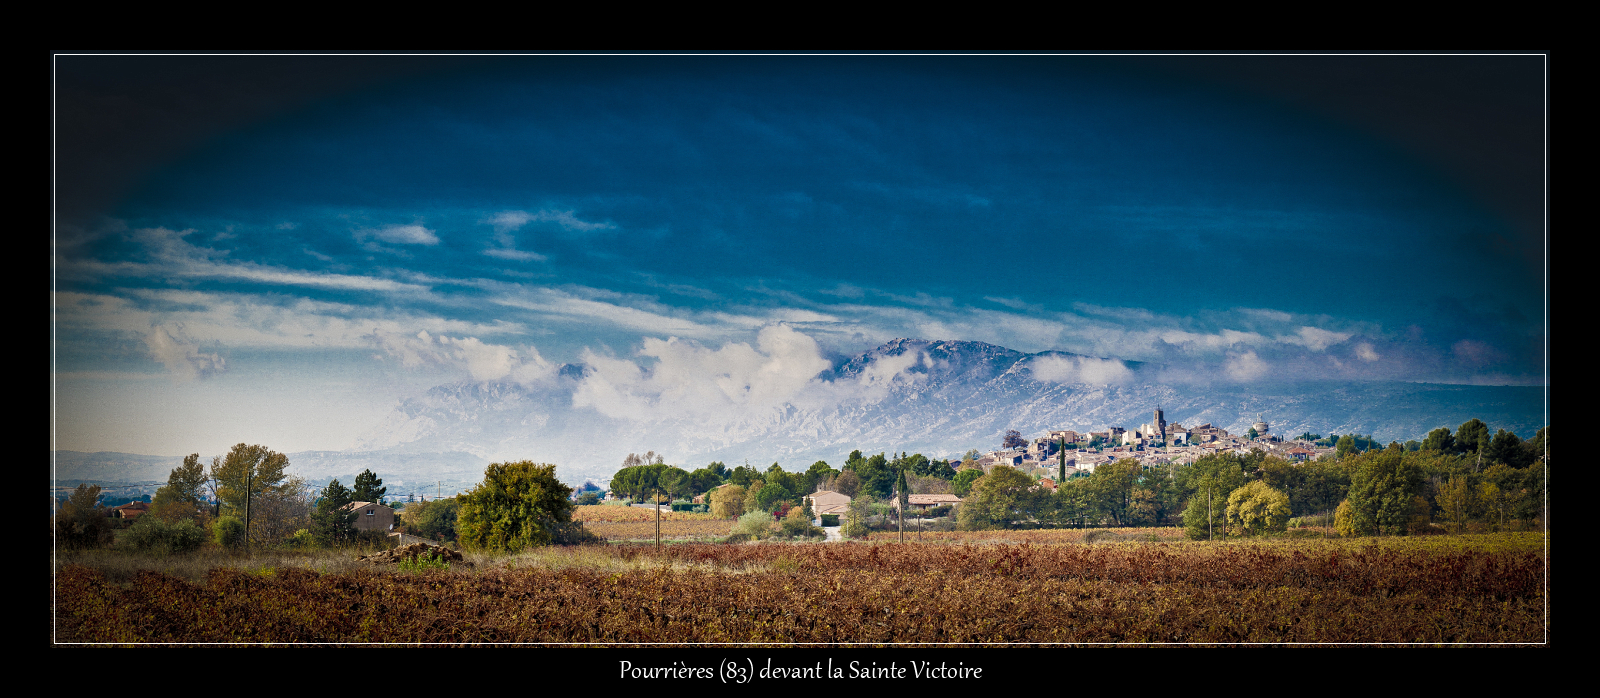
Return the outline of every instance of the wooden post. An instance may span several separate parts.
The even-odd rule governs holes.
[[[661,546],[660,519],[659,487],[655,492],[655,537],[656,548],[659,550]]]

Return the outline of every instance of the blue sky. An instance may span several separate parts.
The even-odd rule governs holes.
[[[1544,240],[1450,164],[1373,123],[1267,92],[1113,58],[1061,56],[518,56],[397,71],[226,119],[123,176],[112,195],[59,215],[54,241],[58,448],[176,454],[247,440],[288,450],[344,448],[403,397],[448,380],[537,380],[564,362],[627,362],[643,373],[683,370],[682,381],[716,381],[719,370],[658,349],[669,337],[711,363],[735,346],[802,372],[897,337],[980,340],[1028,352],[1053,350],[1169,364],[1174,380],[1246,382],[1289,378],[1531,384],[1545,381]],[[99,78],[63,88],[71,107],[138,70],[138,58],[72,57],[70,68]],[[229,84],[229,71],[189,56],[198,104],[225,105],[202,86]],[[85,146],[57,176],[58,193],[87,189],[95,153]],[[1542,167],[1543,151],[1514,155]]]

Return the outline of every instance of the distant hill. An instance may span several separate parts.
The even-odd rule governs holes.
[[[1371,434],[1381,441],[1419,439],[1436,426],[1454,427],[1474,417],[1529,438],[1542,425],[1545,391],[1538,387],[1326,382],[1201,386],[1163,381],[1162,366],[1054,352],[1029,354],[979,342],[896,339],[822,372],[791,402],[709,418],[674,413],[635,419],[605,417],[590,408],[574,408],[574,394],[593,371],[582,365],[564,365],[554,380],[531,386],[508,382],[461,382],[438,386],[401,404],[350,451],[311,451],[288,454],[295,471],[310,479],[349,476],[369,467],[389,484],[406,483],[406,491],[478,481],[487,462],[525,459],[558,464],[558,475],[567,483],[608,482],[626,453],[650,450],[665,454],[668,462],[694,468],[715,460],[764,467],[775,461],[794,471],[822,459],[837,467],[851,450],[920,452],[935,457],[998,448],[1008,428],[1033,438],[1048,429],[1137,428],[1160,404],[1168,421],[1192,427],[1206,422],[1242,434],[1261,414],[1278,434]],[[58,479],[163,480],[182,457],[57,451]]]
[[[362,439],[360,448],[386,452],[466,452],[487,460],[522,459],[558,463],[562,479],[575,484],[588,476],[605,483],[627,453],[654,450],[674,463],[697,468],[712,460],[765,467],[776,460],[788,469],[802,469],[817,459],[839,466],[851,450],[919,452],[936,455],[998,448],[1007,428],[1031,437],[1053,428],[1100,429],[1110,425],[1132,428],[1149,421],[1158,404],[1169,421],[1191,426],[1208,422],[1240,434],[1262,414],[1276,433],[1368,433],[1383,441],[1420,438],[1432,428],[1457,425],[1475,417],[1528,438],[1542,423],[1544,391],[1539,387],[1330,382],[1199,386],[1162,382],[1160,366],[1052,352],[1029,354],[979,342],[897,339],[855,357],[816,377],[816,392],[831,398],[752,411],[719,422],[672,416],[643,420],[616,419],[573,406],[573,393],[588,374],[587,367],[567,365],[555,382],[532,386],[506,382],[463,382],[439,386],[398,406],[386,420]]]

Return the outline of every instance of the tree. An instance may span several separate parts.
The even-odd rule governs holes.
[[[869,510],[870,502],[868,497],[856,497],[848,504],[845,519],[841,526],[840,532],[843,537],[854,538],[867,538],[870,534],[870,530],[866,524]]]
[[[408,533],[422,537],[442,541],[455,541],[458,537],[457,530],[460,502],[456,499],[452,498],[414,504],[406,508],[403,515],[403,520]]]
[[[884,453],[880,453],[864,460],[855,468],[855,472],[861,479],[861,492],[879,499],[887,499],[892,493],[896,475],[889,465]]]
[[[826,479],[837,478],[840,472],[834,469],[825,461],[819,460],[812,464],[808,469],[806,473],[812,487],[815,487],[817,483]]]
[[[1142,467],[1135,459],[1122,459],[1096,467],[1085,487],[1089,505],[1102,516],[1109,518],[1118,526],[1130,525],[1134,499],[1134,489]]]
[[[1473,418],[1459,426],[1455,438],[1457,451],[1462,453],[1475,454],[1482,448],[1487,449],[1490,439],[1490,434],[1488,425],[1477,418]]]
[[[287,535],[286,527],[294,527],[293,514],[305,514],[296,505],[303,496],[304,482],[297,478],[289,478],[286,472],[289,462],[286,456],[262,446],[239,443],[226,456],[213,458],[210,475],[215,482],[222,513],[246,519],[247,535],[253,539],[270,539],[281,533]]]
[[[1259,481],[1253,481],[1229,494],[1226,515],[1235,534],[1246,535],[1264,532],[1285,530],[1290,513],[1289,496]]]
[[[556,478],[554,464],[538,464],[527,460],[511,463],[491,463],[486,469],[483,481],[472,490],[457,498],[459,503],[457,530],[462,544],[472,550],[517,551],[530,547],[575,541],[582,536],[581,525],[571,521],[573,505],[569,499],[572,490]]]
[[[1035,518],[1049,494],[1037,488],[1032,478],[1012,467],[1000,465],[974,483],[970,495],[962,503],[958,517],[958,523],[963,530],[984,530],[1013,527],[1017,522]]]
[[[710,491],[710,513],[719,519],[737,519],[744,514],[744,489],[738,485],[726,485],[726,487],[719,487],[714,490]]]
[[[859,476],[854,470],[847,470],[840,473],[838,477],[834,480],[834,491],[844,495],[853,497],[858,494],[861,489],[861,481]]]
[[[1451,524],[1452,532],[1461,533],[1478,501],[1476,491],[1471,487],[1467,478],[1460,475],[1451,475],[1448,481],[1441,485],[1436,497],[1436,501],[1442,510],[1444,519]]]
[[[969,493],[973,483],[985,475],[983,470],[975,468],[960,471],[956,475],[953,481],[953,489],[955,494],[964,497]]]
[[[793,494],[785,487],[777,481],[766,482],[756,493],[756,508],[762,511],[771,511],[778,505],[793,498]]]
[[[1425,475],[1418,463],[1418,456],[1398,449],[1386,449],[1363,454],[1352,464],[1354,471],[1347,501],[1351,529],[1360,534],[1382,533],[1402,536],[1410,528],[1412,500],[1421,493]]]
[[[1503,463],[1516,468],[1526,467],[1533,461],[1523,458],[1527,452],[1522,448],[1522,440],[1513,433],[1500,428],[1485,451],[1485,461],[1492,463]]]
[[[56,514],[54,526],[57,545],[69,548],[82,548],[97,547],[109,544],[114,540],[114,535],[104,507],[99,506],[100,486],[80,483]]]
[[[387,491],[387,487],[380,487],[384,483],[369,468],[356,476],[352,493],[353,501],[371,502],[378,503]]]
[[[353,510],[345,510],[346,506],[355,500],[350,490],[346,488],[335,477],[321,492],[312,514],[310,532],[317,541],[324,545],[341,545],[352,541],[356,532],[354,524],[358,514]]]
[[[1024,447],[1027,445],[1027,441],[1022,436],[1020,432],[1016,430],[1007,430],[1004,436],[1002,445],[1002,449],[1008,449]]]
[[[159,489],[153,498],[149,516],[154,516],[168,523],[204,518],[204,490],[208,479],[204,468],[199,461],[199,453],[184,457],[183,465],[170,471],[167,485]]]
[[[1451,453],[1456,452],[1455,438],[1449,429],[1441,427],[1430,431],[1422,443],[1422,450]]]

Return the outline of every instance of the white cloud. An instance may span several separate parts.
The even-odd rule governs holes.
[[[1103,359],[1092,357],[1069,357],[1052,355],[1034,358],[1029,365],[1029,369],[1037,380],[1061,383],[1083,383],[1099,385],[1120,384],[1132,378],[1132,373],[1122,361],[1114,359]]]
[[[490,248],[483,251],[483,255],[514,261],[542,261],[546,259],[544,255],[532,252],[506,248]]]
[[[1346,341],[1353,335],[1349,333],[1335,332],[1309,326],[1302,326],[1297,335],[1283,337],[1279,340],[1285,343],[1298,345],[1317,352],[1325,350],[1328,346]]]
[[[1372,344],[1364,342],[1356,346],[1355,350],[1357,357],[1365,361],[1370,362],[1379,360],[1381,357],[1374,349]]]
[[[534,347],[525,347],[520,350],[506,346],[486,343],[475,337],[452,338],[447,336],[434,337],[424,330],[414,335],[399,335],[375,330],[367,338],[388,356],[399,360],[402,365],[411,368],[431,365],[463,368],[477,381],[493,381],[506,379],[525,384],[546,380],[554,375],[555,367],[543,358]]]
[[[1270,370],[1270,366],[1264,361],[1260,359],[1254,351],[1248,351],[1238,354],[1231,354],[1225,364],[1225,371],[1228,376],[1235,381],[1244,382],[1252,381],[1264,375]]]
[[[600,223],[585,221],[578,218],[573,210],[560,211],[556,210],[543,209],[535,213],[519,210],[509,210],[499,212],[480,222],[492,225],[497,233],[507,233],[518,229],[531,222],[553,222],[570,231],[582,232],[617,228],[614,223],[606,222]]]
[[[997,304],[1019,310],[1025,309],[1029,307],[1027,303],[1018,299],[1012,298],[1005,298],[985,296],[984,299]]]
[[[180,380],[193,380],[217,374],[226,370],[225,361],[215,352],[208,354],[202,353],[196,348],[196,344],[186,336],[182,324],[174,326],[156,326],[144,335],[144,341],[152,357],[164,365],[174,378]]]
[[[406,244],[437,245],[440,241],[434,231],[419,224],[411,225],[391,225],[380,228],[360,229],[356,231],[357,240],[364,240],[368,237],[395,244]]]
[[[633,361],[603,356],[587,350],[581,360],[593,369],[573,394],[574,406],[592,408],[607,416],[639,420],[652,420],[685,417],[709,418],[725,422],[756,418],[796,398],[815,383],[815,377],[830,366],[813,339],[785,325],[771,325],[759,331],[755,348],[746,343],[730,342],[718,350],[674,337],[668,339],[646,338],[637,355],[657,360],[647,369]]]

